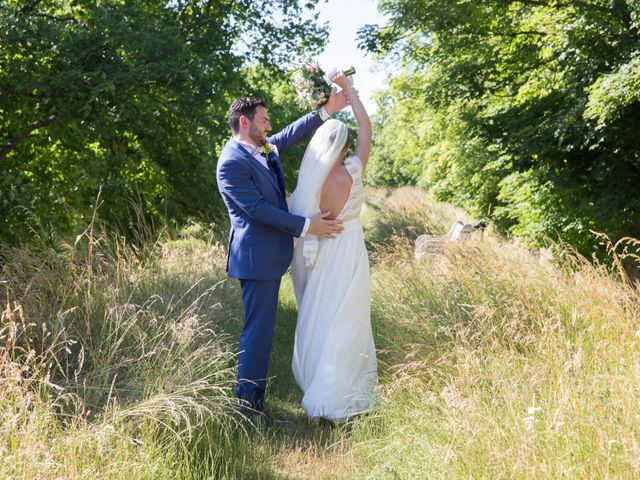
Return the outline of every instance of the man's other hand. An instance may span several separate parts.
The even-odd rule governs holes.
[[[325,218],[331,213],[329,212],[323,212],[310,219],[310,224],[307,233],[316,235],[316,236],[328,238],[335,238],[336,235],[340,234],[343,230],[342,222]]]
[[[328,101],[324,106],[328,114],[331,115],[345,108],[348,104],[348,100],[343,89],[339,93],[335,87],[334,87]]]

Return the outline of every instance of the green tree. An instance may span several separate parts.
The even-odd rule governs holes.
[[[27,218],[63,234],[75,233],[90,216],[98,190],[102,189],[101,217],[126,231],[136,222],[131,203],[138,203],[150,221],[185,220],[188,216],[208,220],[221,208],[215,185],[215,164],[219,151],[229,134],[225,116],[231,100],[250,91],[247,63],[266,75],[276,90],[287,78],[280,66],[302,53],[314,54],[327,38],[313,11],[314,2],[250,0],[188,1],[134,0],[54,0],[10,1],[0,2],[0,239],[13,242],[28,236]]]
[[[362,46],[372,51],[400,58],[406,70],[393,84],[381,105],[381,125],[384,148],[377,149],[372,162],[371,181],[386,182],[385,175],[430,187],[443,199],[451,199],[471,209],[475,215],[491,214],[499,226],[536,244],[548,237],[566,240],[588,255],[596,247],[589,230],[605,232],[615,239],[625,235],[640,236],[640,198],[637,185],[640,181],[640,142],[636,132],[640,117],[638,58],[640,54],[639,3],[635,0],[541,0],[462,2],[457,0],[379,1],[379,8],[391,18],[386,26],[366,26],[361,32]],[[394,138],[401,138],[410,146],[393,145]],[[411,129],[399,137],[399,130]]]

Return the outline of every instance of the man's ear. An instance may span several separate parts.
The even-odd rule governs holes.
[[[241,115],[239,118],[239,125],[241,129],[246,129],[249,127],[249,123],[250,121],[248,117],[244,115]]]

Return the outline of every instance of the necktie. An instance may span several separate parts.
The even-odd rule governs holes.
[[[268,165],[271,171],[277,175],[278,172],[277,165],[274,159],[271,158],[267,156],[266,159]]]
[[[284,196],[285,188],[284,183],[284,179],[277,165],[277,162],[268,155],[263,152],[260,153],[265,157],[270,170],[272,174],[275,178],[282,193]]]

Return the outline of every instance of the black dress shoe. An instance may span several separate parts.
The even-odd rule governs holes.
[[[250,421],[255,424],[285,425],[291,424],[294,422],[287,420],[274,418],[270,414],[263,410],[261,411],[253,409],[244,408],[242,409],[238,409],[240,414],[242,415]]]

